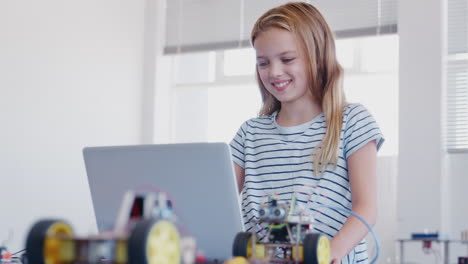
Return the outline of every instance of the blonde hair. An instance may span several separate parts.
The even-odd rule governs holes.
[[[338,162],[338,153],[343,117],[343,109],[345,105],[345,97],[342,85],[342,79],[343,71],[336,58],[335,46],[333,34],[325,20],[318,10],[310,4],[302,2],[293,2],[279,6],[268,11],[257,20],[251,33],[251,40],[252,46],[259,34],[271,28],[277,28],[289,31],[294,35],[306,57],[309,88],[314,98],[320,103],[325,116],[326,124],[326,133],[322,141],[315,149],[313,153],[314,170],[317,175],[321,175],[330,163],[336,166]],[[257,81],[259,85],[263,103],[259,115],[263,117],[281,109],[281,103],[266,90],[261,80],[257,68]]]

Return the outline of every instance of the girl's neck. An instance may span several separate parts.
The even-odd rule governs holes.
[[[322,112],[320,104],[316,102],[312,102],[308,101],[310,102],[305,102],[301,104],[297,103],[293,104],[282,103],[281,109],[277,115],[276,120],[277,124],[284,127],[295,126],[305,123],[313,119]]]

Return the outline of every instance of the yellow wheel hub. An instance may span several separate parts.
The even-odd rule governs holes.
[[[323,236],[319,239],[317,247],[317,259],[319,264],[329,264],[330,262],[330,243],[327,237]]]
[[[255,257],[258,258],[264,258],[265,256],[265,246],[262,244],[255,244]],[[252,238],[250,238],[248,242],[247,249],[247,258],[251,258],[253,254],[252,253]]]
[[[72,239],[73,233],[72,228],[67,224],[63,222],[57,222],[52,224],[47,231],[45,240],[44,245],[44,260],[46,264],[57,264],[62,263],[65,261],[70,261],[74,258],[73,243]]]
[[[225,262],[225,264],[249,264],[246,258],[238,256],[239,257],[235,257]]]
[[[293,260],[298,261],[303,261],[303,245],[299,245],[299,246],[294,245],[292,248],[292,256]]]
[[[175,226],[171,222],[165,221],[159,221],[152,227],[148,235],[146,249],[148,264],[179,264],[181,259],[180,244],[180,237],[178,232]]]

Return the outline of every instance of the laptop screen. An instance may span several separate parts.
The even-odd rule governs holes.
[[[197,246],[208,259],[216,259],[223,260],[231,257],[232,243],[237,232],[243,231],[240,203],[229,147],[224,143],[191,143],[185,144],[148,145],[99,147],[88,147],[83,150],[87,173],[97,222],[99,231],[113,228],[117,217],[123,195],[126,191],[142,187],[155,188],[168,194],[178,219],[178,226],[183,227],[178,231],[183,235],[189,235],[195,238]]]

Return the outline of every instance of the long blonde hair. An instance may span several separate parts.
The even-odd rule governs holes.
[[[315,149],[313,153],[314,170],[317,175],[321,175],[330,163],[336,166],[338,162],[338,152],[343,119],[343,111],[345,104],[345,97],[342,85],[343,71],[336,58],[335,46],[333,34],[325,20],[318,10],[310,4],[302,2],[291,2],[272,9],[263,14],[256,22],[251,33],[251,40],[252,46],[259,34],[271,28],[277,28],[286,30],[294,34],[299,45],[306,57],[309,88],[314,98],[320,103],[326,119],[326,133],[322,141]],[[259,115],[263,117],[281,109],[281,103],[266,90],[261,80],[257,68],[257,81],[260,88],[263,103]]]

